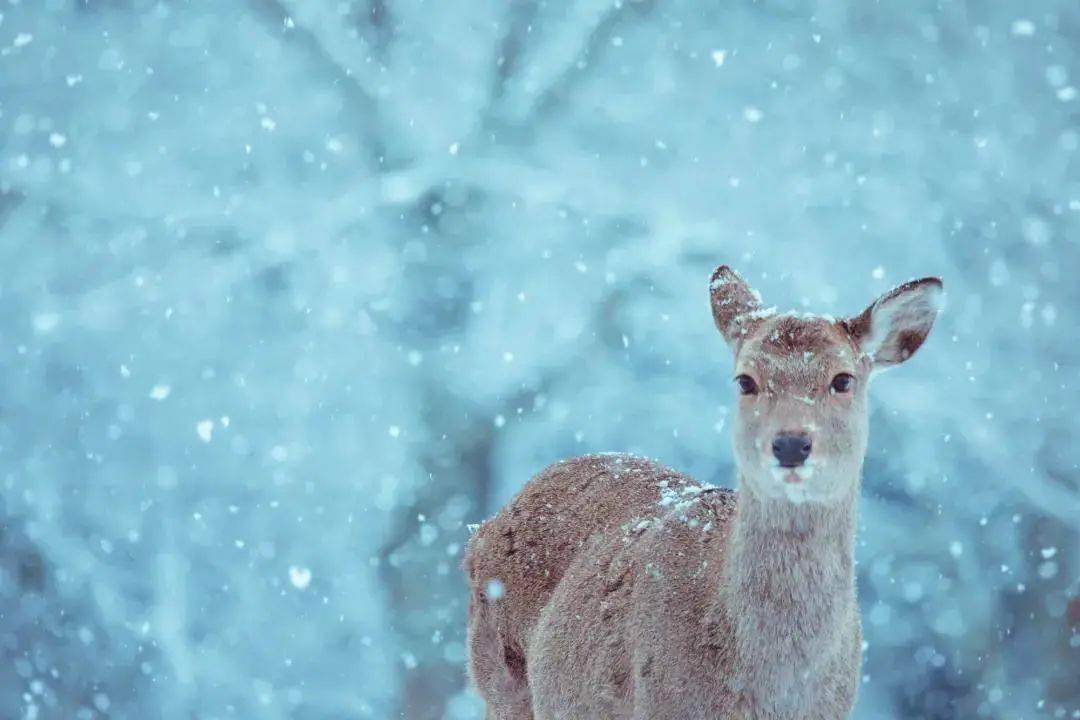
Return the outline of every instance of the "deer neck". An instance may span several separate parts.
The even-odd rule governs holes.
[[[842,653],[850,652],[857,621],[853,568],[857,483],[852,483],[851,497],[835,505],[801,504],[759,497],[741,481],[739,501],[718,597],[718,615],[723,618],[727,636],[734,641],[734,688],[752,704],[770,703],[782,715],[806,699],[798,694],[816,686],[815,682]]]

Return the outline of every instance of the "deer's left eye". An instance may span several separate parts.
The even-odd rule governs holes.
[[[844,393],[848,392],[852,389],[855,380],[854,376],[848,373],[840,373],[835,376],[831,382],[830,388],[833,392],[840,393]]]

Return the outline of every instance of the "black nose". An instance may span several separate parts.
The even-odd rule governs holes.
[[[810,454],[812,445],[810,438],[803,434],[789,433],[781,433],[773,440],[772,447],[774,455],[782,467],[795,467],[803,464]]]

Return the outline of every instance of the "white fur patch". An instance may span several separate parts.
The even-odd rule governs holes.
[[[808,498],[809,494],[805,485],[801,483],[787,483],[784,487],[785,494],[788,500],[794,504],[799,505],[803,504]]]
[[[814,477],[818,469],[817,465],[811,457],[804,465],[793,468],[783,467],[776,463],[768,467],[774,483],[767,493],[774,497],[782,497],[794,504],[798,505],[808,502],[827,502],[827,498],[821,494],[822,489],[812,487],[811,481]],[[793,473],[798,477],[798,482],[790,482],[787,477]]]

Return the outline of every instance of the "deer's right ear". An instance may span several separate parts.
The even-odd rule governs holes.
[[[729,345],[733,347],[748,333],[752,323],[752,314],[762,306],[760,295],[748,285],[744,279],[728,266],[722,265],[712,273],[709,284],[711,305],[715,324]]]

